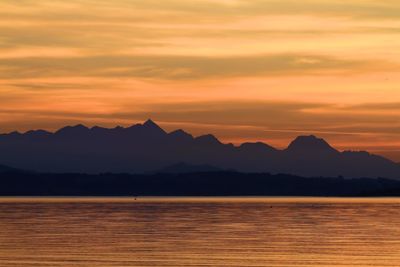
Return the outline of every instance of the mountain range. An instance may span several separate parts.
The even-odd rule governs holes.
[[[34,130],[23,133],[15,132],[0,135],[0,163],[9,166],[16,168],[41,172],[51,172],[62,173],[69,172],[92,173],[144,173],[161,171],[172,172],[176,169],[195,169],[226,170],[234,170],[240,172],[254,172],[283,173],[311,177],[334,177],[338,176],[349,177],[364,177],[375,178],[380,177],[400,179],[400,165],[386,158],[363,151],[338,151],[322,139],[312,135],[308,136],[300,136],[293,140],[286,149],[280,150],[262,142],[246,143],[236,146],[232,144],[224,144],[211,134],[194,137],[190,134],[180,129],[168,133],[150,119],[142,124],[137,124],[126,128],[122,127],[108,128],[96,127],[89,128],[83,125],[67,126],[55,132],[50,132],[42,130]]]

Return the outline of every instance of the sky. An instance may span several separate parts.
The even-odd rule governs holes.
[[[151,118],[168,130],[182,128],[195,135],[212,133],[225,142],[262,141],[282,149],[297,135],[314,134],[324,138],[339,150],[368,150],[400,162],[400,1],[396,0],[193,0],[112,0],[0,0],[0,132],[23,131],[34,129],[54,130],[63,126],[83,123],[89,126],[98,125],[107,127],[126,126]]]

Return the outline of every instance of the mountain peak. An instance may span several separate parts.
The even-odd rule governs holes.
[[[153,120],[149,119],[147,120],[142,124],[145,126],[153,126],[151,127],[157,126],[158,128],[158,126]]]
[[[286,151],[295,152],[313,151],[324,152],[339,152],[328,144],[324,139],[316,137],[317,136],[311,135],[307,135],[309,136],[299,136],[294,140],[291,142]]]
[[[192,140],[193,138],[194,137],[190,134],[189,134],[181,129],[179,129],[169,133],[168,135],[173,138],[183,140]]]
[[[80,134],[89,131],[89,128],[81,124],[77,124],[79,125],[71,126],[67,126],[60,129],[55,133],[57,134]]]
[[[18,136],[23,135],[18,131],[14,131],[12,132],[11,132],[7,135],[12,136]]]
[[[208,144],[221,144],[221,143],[214,135],[210,134],[205,134],[207,135],[202,135],[195,138],[196,141],[200,143],[205,145]]]
[[[166,132],[158,125],[157,125],[153,120],[149,119],[145,121],[142,125],[142,127],[146,129],[150,129],[156,131],[164,133],[162,134],[166,134]]]
[[[43,130],[31,130],[24,133],[25,136],[36,136],[34,137],[43,136],[47,136],[51,135],[51,133],[47,131]]]
[[[78,129],[85,129],[85,130],[89,129],[89,128],[82,124],[78,124],[74,126],[71,126],[71,128]]]
[[[252,142],[248,142],[241,144],[239,147],[239,149],[243,150],[247,150],[253,152],[259,152],[276,151],[278,150],[269,145],[262,142],[250,143]]]

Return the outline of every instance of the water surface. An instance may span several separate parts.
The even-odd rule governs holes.
[[[385,266],[400,266],[400,199],[394,198],[371,199],[307,198],[140,198],[136,200],[128,198],[0,198],[0,267],[36,266],[67,267],[92,266],[96,267],[165,266]]]

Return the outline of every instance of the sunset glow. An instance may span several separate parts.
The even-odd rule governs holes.
[[[400,160],[400,2],[396,0],[308,0],[302,1],[280,0],[192,0],[139,1],[117,0],[73,0],[69,1],[51,0],[1,0],[0,5],[0,132],[21,131],[40,128],[53,130],[68,124],[84,123],[89,126],[98,125],[113,127],[117,125],[125,126],[151,118],[167,129],[183,128],[193,134],[212,133],[225,142],[263,141],[282,149],[297,135],[314,134],[327,139],[332,145],[342,150],[366,150]]]

